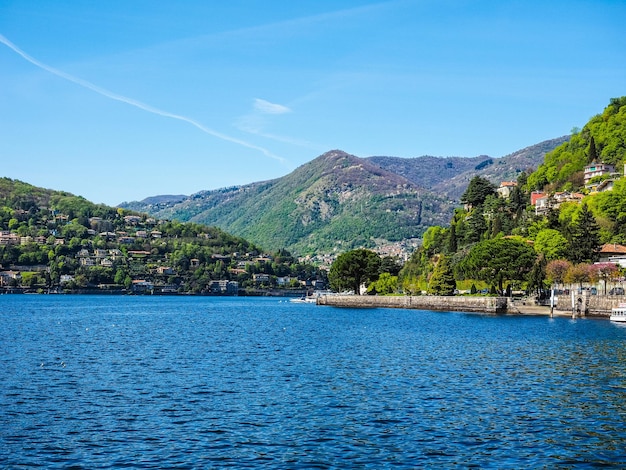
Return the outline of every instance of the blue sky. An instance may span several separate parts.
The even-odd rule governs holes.
[[[213,1],[71,0],[43,2],[2,0],[0,6],[0,175],[48,188],[68,191],[96,202],[115,204],[158,194],[186,194],[283,176],[328,150],[341,149],[361,157],[380,155],[412,157],[424,155],[469,157],[484,154],[497,158],[544,140],[564,135],[602,111],[611,98],[626,95],[626,2],[619,0],[468,1],[426,0],[357,1],[339,0],[260,1],[246,0]]]

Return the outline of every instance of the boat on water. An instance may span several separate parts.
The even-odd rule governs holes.
[[[312,304],[316,304],[317,302],[317,297],[309,296],[306,297],[303,297],[295,299],[290,299],[291,304],[292,303],[299,303]]]
[[[610,320],[616,322],[626,322],[626,303],[620,303],[618,307],[616,307],[612,308],[611,314],[610,316]]]

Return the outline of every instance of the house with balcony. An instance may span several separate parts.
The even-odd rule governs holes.
[[[584,168],[584,184],[587,185],[591,179],[597,176],[608,175],[615,173],[615,166],[613,165],[602,163],[593,162]]]

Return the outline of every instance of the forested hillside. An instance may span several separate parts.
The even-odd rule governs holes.
[[[569,141],[561,145],[547,156],[544,162],[529,178],[528,185],[532,189],[563,190],[580,188],[583,184],[583,170],[586,164],[596,161],[622,166],[626,149],[626,127],[624,123],[626,119],[626,97],[612,99],[610,103],[601,114],[595,116],[579,131],[574,134]]]
[[[543,160],[545,154],[569,138],[563,137],[535,145],[498,159],[482,156],[471,158],[451,157],[445,158],[425,156],[414,158],[381,157],[359,158],[340,151],[329,152],[300,167],[290,174],[275,180],[197,193],[182,200],[170,197],[154,197],[140,202],[122,203],[121,207],[150,213],[158,217],[211,224],[273,249],[284,247],[300,255],[313,254],[331,254],[358,247],[379,248],[394,245],[393,250],[400,253],[406,249],[402,240],[419,238],[429,226],[446,224],[458,203],[459,198],[473,176],[482,175],[494,183],[517,178],[521,172],[534,170]]]
[[[331,253],[357,247],[373,247],[380,242],[400,242],[407,239],[420,237],[428,226],[445,223],[453,207],[453,203],[414,184],[406,178],[381,168],[371,162],[340,151],[331,151],[302,166],[287,176],[275,180],[219,190],[200,192],[179,203],[171,205],[138,206],[128,204],[123,207],[141,207],[159,217],[198,222],[217,226],[273,249],[284,247],[299,254]]]
[[[608,281],[619,276],[619,269],[612,263],[597,263],[603,244],[626,244],[626,179],[622,176],[626,157],[626,97],[612,99],[601,114],[595,116],[567,142],[546,154],[544,162],[532,174],[521,173],[517,179],[517,186],[505,197],[498,194],[492,182],[480,176],[474,177],[462,196],[464,207],[457,209],[449,224],[430,228],[424,236],[422,246],[405,266],[400,276],[405,292],[415,292],[428,289],[441,263],[460,281],[486,282],[493,291],[502,293],[505,289],[523,289],[539,292],[551,283],[568,283],[579,284],[601,280]],[[612,164],[616,170],[593,178],[589,182],[606,181],[605,185],[584,184],[584,168],[593,162]],[[538,191],[534,199],[542,202],[541,211],[531,204],[531,191]]]
[[[284,250],[274,253],[267,253],[240,237],[233,236],[217,228],[191,223],[158,220],[145,214],[96,204],[68,193],[38,188],[22,182],[0,177],[0,287],[7,288],[23,287],[48,291],[86,289],[133,292],[202,293],[236,294],[242,288],[270,288],[280,282],[283,287],[301,287],[301,282],[319,280],[321,285],[326,275],[310,265],[300,263]]]

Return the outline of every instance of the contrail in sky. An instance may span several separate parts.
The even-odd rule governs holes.
[[[0,34],[0,42],[7,46],[26,60],[36,66],[44,70],[108,98],[125,103],[148,112],[162,116],[186,122],[194,126],[203,132],[214,137],[246,147],[260,152],[270,158],[283,162],[285,162],[284,158],[275,155],[266,149],[232,137],[218,132],[206,127],[197,121],[187,117],[162,110],[133,99],[117,94],[86,81],[68,74],[42,63],[24,52],[11,42],[7,38]]]

